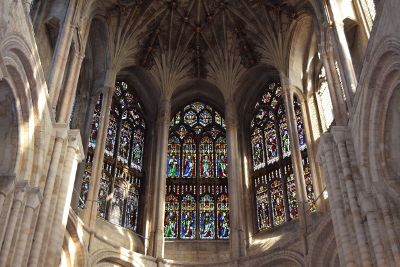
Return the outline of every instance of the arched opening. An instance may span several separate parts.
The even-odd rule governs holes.
[[[15,175],[15,167],[17,159],[19,144],[19,140],[17,110],[15,104],[15,99],[11,88],[7,82],[4,80],[0,82],[0,145],[2,148],[3,153],[0,153],[0,175],[5,176],[11,176]]]

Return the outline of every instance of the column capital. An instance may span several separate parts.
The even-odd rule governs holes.
[[[36,188],[31,188],[28,192],[28,194],[26,206],[27,206],[33,209],[36,209],[42,201],[43,197],[40,187],[34,187]]]
[[[73,148],[77,156],[79,162],[86,158],[85,157],[84,151],[81,138],[80,131],[76,129],[73,129],[72,131],[71,129],[68,135],[68,147]]]
[[[344,143],[347,139],[347,137],[349,132],[348,127],[344,126],[333,126],[331,132],[334,139],[337,144]]]
[[[22,202],[23,198],[24,198],[25,194],[29,189],[29,185],[27,180],[23,180],[18,182],[15,184],[15,190],[14,192],[15,198],[13,198],[17,201]]]
[[[9,175],[5,176],[0,176],[0,194],[6,196],[15,188],[15,182],[16,176],[14,175]]]
[[[363,191],[359,193],[359,197],[360,199],[359,203],[364,214],[365,215],[372,212],[376,211],[376,207],[372,194],[368,192]]]
[[[58,138],[63,139],[63,140],[67,138],[68,134],[68,124],[66,123],[55,123],[53,127],[53,129],[55,132],[56,138]]]

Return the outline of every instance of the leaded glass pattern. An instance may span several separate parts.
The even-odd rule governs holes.
[[[170,133],[168,141],[167,164],[167,184],[165,208],[164,237],[170,239],[228,239],[230,234],[229,221],[229,199],[227,183],[228,171],[226,134],[225,122],[221,114],[209,105],[198,101],[196,101],[185,106],[175,114],[170,123]]]
[[[107,127],[105,144],[103,168],[100,180],[100,185],[98,197],[98,215],[112,223],[120,225],[134,231],[138,231],[140,211],[140,198],[142,190],[142,180],[144,179],[143,164],[143,156],[146,126],[141,104],[133,89],[129,87],[127,83],[121,81],[116,83],[110,111],[109,123]],[[83,178],[81,198],[87,198],[88,184],[88,179],[91,175],[91,162],[94,154],[94,150],[98,148],[97,141],[97,135],[100,125],[100,117],[102,105],[102,94],[96,104],[92,122],[92,126],[89,139],[87,164]]]

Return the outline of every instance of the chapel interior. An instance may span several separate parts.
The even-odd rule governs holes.
[[[279,267],[400,267],[400,0],[0,0],[0,203],[0,266],[9,267],[92,267],[242,266]]]

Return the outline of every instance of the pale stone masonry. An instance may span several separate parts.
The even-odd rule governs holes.
[[[215,1],[158,0],[148,1],[102,0],[0,0],[0,266],[77,266],[294,266],[315,267],[400,266],[400,110],[400,0],[317,0],[247,1],[243,0]],[[176,240],[164,238],[166,177],[169,130],[172,115],[192,101],[203,101],[215,107],[225,119],[227,144],[230,240]],[[136,233],[99,217],[98,210],[107,134],[117,81],[124,81],[135,89],[145,114],[146,128],[143,163],[144,176],[140,196],[140,208]],[[296,190],[297,218],[263,231],[258,231],[250,127],[257,101],[266,84],[279,81],[290,143],[290,159]],[[82,207],[78,205],[91,125],[96,102],[101,93],[103,97],[86,201]],[[300,151],[300,136],[294,102],[295,97],[301,107],[309,164],[315,197],[315,211],[310,212],[304,165],[304,151]],[[328,87],[334,121],[327,126],[318,92],[322,78]]]

